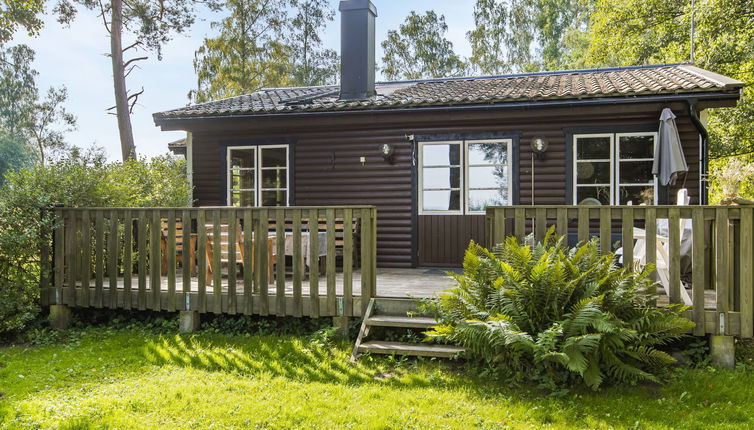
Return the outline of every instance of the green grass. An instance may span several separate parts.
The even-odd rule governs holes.
[[[0,349],[0,428],[52,428],[73,429],[106,428],[401,428],[616,428],[667,429],[754,428],[754,411],[751,394],[754,383],[753,371],[678,370],[669,385],[602,389],[599,393],[582,391],[553,398],[533,389],[514,388],[472,378],[463,366],[428,360],[402,360],[380,357],[366,357],[355,365],[348,364],[349,345],[345,343],[327,343],[316,337],[296,336],[229,336],[205,333],[184,336],[151,334],[136,330],[87,329],[79,336],[64,343],[37,347],[18,346]]]

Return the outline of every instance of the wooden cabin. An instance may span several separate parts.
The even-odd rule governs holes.
[[[368,1],[341,1],[343,38],[342,47],[342,85],[263,89],[251,94],[155,113],[154,120],[161,129],[188,131],[187,155],[196,206],[268,206],[373,205],[377,207],[377,265],[383,267],[458,266],[469,240],[484,242],[484,210],[487,205],[571,205],[592,198],[606,205],[640,204],[651,193],[652,203],[664,204],[675,190],[658,186],[651,172],[661,110],[667,107],[674,112],[689,171],[675,186],[688,188],[692,204],[706,204],[707,141],[704,127],[705,109],[736,105],[743,83],[688,64],[661,65],[534,73],[487,77],[450,78],[374,83],[374,6]],[[533,157],[532,140],[548,144],[544,152]]]

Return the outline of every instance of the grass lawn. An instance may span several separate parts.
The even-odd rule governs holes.
[[[61,428],[65,429],[112,428],[422,428],[601,428],[664,429],[754,428],[754,373],[750,371],[679,370],[668,385],[605,389],[597,393],[583,391],[556,398],[531,389],[507,388],[469,376],[460,365],[428,360],[402,360],[385,357],[365,357],[356,365],[348,364],[349,344],[321,342],[320,338],[303,336],[230,336],[207,333],[191,335],[163,335],[135,330],[109,330],[92,327],[63,343],[36,347],[17,346],[0,349],[0,428]]]

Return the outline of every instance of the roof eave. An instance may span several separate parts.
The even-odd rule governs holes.
[[[535,100],[529,99],[509,102],[433,105],[428,106],[416,105],[405,105],[398,107],[390,107],[371,109],[350,109],[247,113],[209,115],[173,116],[163,116],[159,113],[152,114],[155,125],[160,127],[164,130],[183,130],[179,128],[172,128],[171,125],[179,122],[184,123],[188,121],[257,119],[270,118],[297,118],[316,117],[328,115],[366,115],[386,113],[397,113],[409,111],[418,112],[458,110],[474,110],[558,107],[580,105],[616,104],[635,103],[644,103],[685,100],[726,100],[735,101],[741,98],[741,87],[735,87],[725,91],[702,91],[690,92],[634,94],[616,97],[596,97],[592,96],[580,98],[543,99]]]

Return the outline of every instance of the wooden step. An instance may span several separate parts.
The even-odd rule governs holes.
[[[395,327],[406,328],[411,328],[428,329],[437,324],[437,322],[434,317],[416,316],[415,317],[409,316],[383,315],[376,315],[367,319],[366,324],[370,326]]]
[[[358,348],[359,352],[367,352],[379,354],[390,354],[450,358],[464,351],[463,348],[447,345],[425,344],[420,344],[401,342],[373,341],[369,341],[360,344]]]
[[[375,313],[379,314],[398,315],[404,315],[411,313],[418,313],[419,300],[408,298],[391,298],[377,297],[375,300]]]

